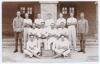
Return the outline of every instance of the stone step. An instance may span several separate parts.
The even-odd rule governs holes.
[[[15,43],[13,42],[7,42],[2,44],[4,46],[14,46]],[[86,45],[98,45],[98,43],[96,42],[86,42]],[[79,45],[79,42],[76,44]]]
[[[45,57],[50,57],[54,56],[54,52],[51,50],[42,50],[42,56]]]
[[[8,39],[3,39],[3,44],[2,42],[3,46],[14,46],[15,42],[14,38],[10,38]],[[98,41],[95,39],[89,39],[89,37],[86,41],[86,45],[89,46],[91,46],[98,45]],[[78,46],[80,44],[78,40],[77,43]]]
[[[11,44],[11,45],[15,43],[15,41],[11,41],[9,40],[7,41],[3,41],[3,45],[7,44]],[[90,42],[86,41],[86,44],[98,44],[98,41],[94,41],[96,42],[92,41]],[[77,41],[77,44],[79,44],[79,41]]]
[[[14,42],[15,41],[14,38],[10,38],[8,39],[6,38],[1,41],[6,42]],[[89,42],[94,42],[98,41],[98,40],[94,38],[95,39],[91,38],[87,38],[86,41]],[[77,41],[79,41],[78,38]]]

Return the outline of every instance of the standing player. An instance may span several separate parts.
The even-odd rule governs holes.
[[[16,15],[18,16],[14,18],[13,21],[13,27],[15,38],[15,48],[14,53],[18,52],[18,39],[20,43],[20,52],[23,53],[22,46],[22,38],[23,26],[23,18],[21,16],[20,10],[19,12],[18,10]]]
[[[56,23],[57,27],[60,27],[61,22],[64,22],[62,23],[66,24],[66,19],[63,18],[63,14],[61,13],[60,12],[59,17]]]
[[[25,49],[26,43],[28,41],[27,38],[28,40],[27,34],[30,27],[32,27],[32,21],[29,17],[29,14],[27,13],[25,14],[24,25],[24,32],[23,36],[24,42],[24,47]]]
[[[50,23],[55,23],[54,19],[52,19],[52,14],[48,13],[47,16],[48,18],[45,22],[46,27],[48,27],[52,24]]]
[[[78,22],[77,27],[78,31],[77,29],[79,35],[80,45],[80,51],[78,52],[84,52],[85,54],[85,42],[86,38],[85,38],[88,32],[88,20],[84,18],[84,14],[83,11],[80,15],[80,20]]]
[[[47,31],[48,29],[48,50],[52,49],[53,50],[54,50],[55,44],[55,43],[57,40],[57,29],[55,28],[55,24],[53,23],[51,23],[50,27],[48,27]]]
[[[35,23],[37,28],[40,28],[41,24],[41,22],[45,21],[42,19],[41,18],[41,14],[37,14],[37,19],[35,19],[34,23]]]
[[[74,13],[70,13],[70,16],[67,20],[68,29],[69,33],[69,38],[71,42],[70,45],[70,47],[74,49],[75,51],[76,49],[76,30],[77,20],[78,19],[74,18]]]

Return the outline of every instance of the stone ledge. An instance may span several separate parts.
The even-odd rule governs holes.
[[[43,4],[57,4],[59,2],[57,1],[41,1],[38,3]]]
[[[5,46],[14,46],[15,40],[14,42],[14,38],[8,38],[10,39],[6,38],[1,41],[3,42],[2,45]],[[95,39],[90,39],[88,38],[86,42],[86,46],[98,46],[98,41]],[[79,41],[77,41],[77,45],[79,46]]]

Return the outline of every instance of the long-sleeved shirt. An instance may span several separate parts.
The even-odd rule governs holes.
[[[65,25],[66,23],[66,19],[62,18],[59,18],[56,23],[56,25],[60,25],[60,24],[62,21]]]
[[[81,20],[81,18],[78,22],[77,27],[78,34],[79,33],[87,34],[88,32],[88,20],[85,19]]]
[[[52,24],[50,23],[54,23],[56,22],[52,19],[48,19],[45,21],[45,25],[48,27]]]
[[[66,28],[58,28],[58,36],[63,35],[67,36],[68,34],[68,29]]]
[[[48,36],[47,32],[47,28],[41,28],[37,30],[37,36],[40,37],[45,37],[43,36],[47,37]]]
[[[67,25],[70,26],[75,26],[77,23],[77,19],[73,17],[71,17],[67,19]]]
[[[56,28],[52,29],[51,27],[48,27],[47,30],[48,35],[57,35],[57,29]]]
[[[31,40],[29,39],[26,46],[28,47],[25,49],[33,50],[31,49],[36,49],[37,47],[37,39],[32,40],[34,41],[29,41]]]
[[[57,40],[56,45],[56,49],[69,49],[69,47],[70,41],[66,38],[65,37],[63,42],[61,38]]]
[[[32,25],[32,20],[30,19],[24,19],[24,25],[22,26],[27,27],[27,23],[29,25]]]
[[[42,19],[35,19],[34,23],[37,25],[41,25],[41,22],[45,21]]]
[[[23,30],[23,18],[21,17],[17,18],[19,17],[15,17],[13,20],[13,28],[14,32],[22,32]]]

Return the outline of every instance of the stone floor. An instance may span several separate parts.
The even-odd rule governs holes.
[[[42,57],[41,59],[33,58],[25,57],[24,54],[20,53],[21,52],[15,53],[13,53],[14,47],[3,47],[3,62],[33,62],[31,63],[35,62],[34,63],[42,62],[40,63],[44,62],[42,63],[49,62],[53,63],[56,62],[63,63],[63,62],[67,63],[65,62],[88,62],[86,61],[90,62],[94,62],[92,61],[97,62],[98,60],[98,48],[96,47],[86,47],[86,53],[85,54],[73,51],[71,53],[71,57],[70,58],[68,57],[64,58],[60,57],[60,58],[53,59],[50,57]]]
[[[52,59],[52,57],[42,57],[41,59],[33,58],[25,57],[23,53],[22,55],[19,51],[18,53],[13,53],[14,49],[14,46],[11,44],[8,43],[14,43],[12,40],[14,39],[8,40],[10,39],[6,40],[3,40],[3,45],[2,50],[3,48],[3,55],[2,56],[3,60],[2,58],[3,62],[7,63],[5,62],[15,62],[13,63],[18,62],[24,62],[28,63],[26,62],[30,63],[28,62],[33,63],[60,63],[75,62],[97,62],[98,60],[98,45],[97,41],[92,40],[94,39],[87,41],[86,48],[86,53],[85,54],[74,51],[71,51],[71,57],[70,58],[68,57],[64,58],[60,57],[61,58]],[[79,45],[77,48],[79,49]]]

